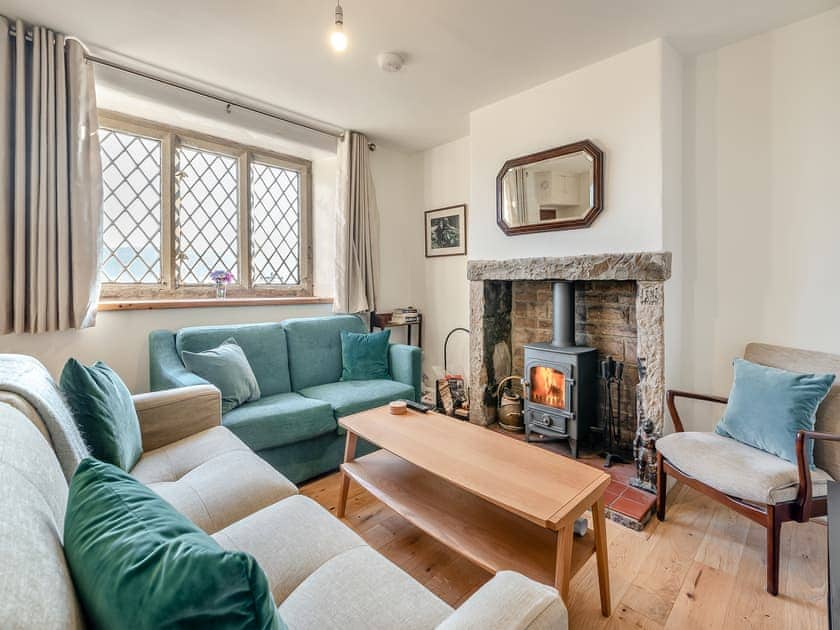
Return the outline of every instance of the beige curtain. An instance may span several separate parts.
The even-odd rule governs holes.
[[[25,36],[27,26],[18,20],[14,26],[17,36],[12,36],[10,22],[0,16],[0,168],[4,183],[0,197],[0,333],[37,333],[93,326],[98,295],[99,256],[101,246],[102,186],[93,73],[79,42],[39,27],[33,28],[31,42]]]
[[[361,313],[375,310],[376,296],[376,281],[378,270],[378,215],[373,181],[370,169],[370,155],[368,139],[362,134],[355,132],[347,132],[339,142],[338,157],[338,195],[336,233],[336,252],[334,312]]]

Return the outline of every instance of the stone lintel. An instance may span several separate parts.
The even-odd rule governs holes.
[[[474,260],[468,262],[467,278],[472,281],[484,280],[627,280],[664,282],[671,276],[671,252],[633,252],[626,253],[601,254],[560,257],[542,257],[499,260]]]

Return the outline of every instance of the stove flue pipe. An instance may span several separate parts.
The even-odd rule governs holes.
[[[574,302],[574,283],[570,281],[555,281],[553,285],[553,333],[551,345],[558,347],[575,347],[574,320],[575,309]]]

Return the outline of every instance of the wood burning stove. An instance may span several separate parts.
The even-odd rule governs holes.
[[[594,425],[597,403],[597,350],[590,347],[576,346],[574,340],[574,295],[573,282],[559,281],[553,284],[553,339],[549,341],[524,345],[524,416],[526,440],[530,441],[532,432],[546,437],[568,440],[573,457],[578,457],[578,442],[588,434],[590,426]]]

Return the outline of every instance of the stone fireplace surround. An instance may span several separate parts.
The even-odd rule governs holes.
[[[514,375],[521,368],[521,345],[526,341],[549,340],[551,311],[550,280],[576,281],[576,343],[595,346],[601,355],[611,355],[627,362],[629,369],[627,385],[635,384],[635,362],[637,357],[646,358],[647,376],[643,393],[648,417],[654,422],[656,435],[661,435],[664,423],[664,283],[671,275],[671,252],[639,252],[561,257],[469,261],[467,274],[470,282],[470,421],[485,426],[494,420],[489,393],[497,379],[493,373],[493,352],[499,342],[506,343],[513,359]],[[624,426],[624,435],[636,428]],[[629,405],[633,397],[624,396]]]

